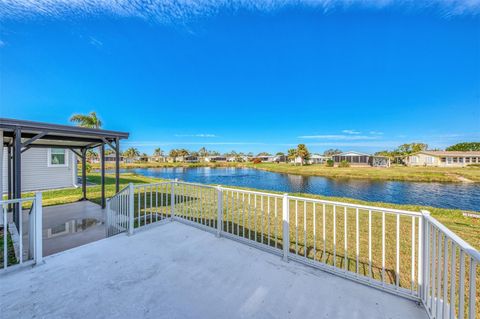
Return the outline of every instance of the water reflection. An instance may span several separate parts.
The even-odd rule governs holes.
[[[82,219],[73,219],[46,229],[46,238],[51,238],[65,235],[75,233],[81,232],[98,225],[100,225],[103,223],[99,220],[94,218],[84,218]]]
[[[212,168],[208,167],[192,168],[147,168],[125,169],[121,172],[132,172],[145,176],[172,179],[177,178],[181,180],[200,183],[229,185],[292,193],[307,193],[339,197],[346,197],[369,201],[375,201],[402,204],[409,204],[480,211],[480,183],[433,183],[365,180],[359,179],[337,179],[315,176],[307,176],[277,173],[247,168]]]

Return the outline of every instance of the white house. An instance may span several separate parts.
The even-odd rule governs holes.
[[[198,156],[192,155],[189,155],[185,156],[181,156],[176,158],[177,163],[178,162],[193,163],[198,163],[200,161]]]
[[[417,153],[407,156],[404,161],[407,166],[427,166],[450,167],[462,167],[466,166],[470,164],[480,164],[480,151],[422,151]]]
[[[76,155],[68,149],[56,148],[32,148],[22,153],[21,163],[22,169],[21,184],[22,192],[29,191],[64,188],[73,187],[77,187],[77,162]],[[8,180],[7,151],[5,147],[3,150],[3,166],[2,171],[3,179],[3,192],[6,193],[8,188]]]
[[[329,159],[331,159],[331,157],[319,155],[317,154],[312,154],[309,159],[308,162],[310,164],[323,164]]]
[[[312,154],[310,157],[304,164],[323,164],[329,159],[331,159],[331,157],[328,157],[316,154]],[[301,157],[298,156],[293,160],[290,162],[296,164],[301,164],[302,162],[302,161]]]
[[[207,156],[206,158],[205,156],[205,161],[208,162],[226,162],[227,160],[226,156]]]

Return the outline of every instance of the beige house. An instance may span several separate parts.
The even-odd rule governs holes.
[[[423,151],[410,155],[405,158],[405,164],[408,166],[427,166],[450,167],[462,167],[466,166],[470,164],[480,164],[480,151]]]

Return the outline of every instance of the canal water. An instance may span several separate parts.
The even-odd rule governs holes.
[[[345,197],[368,201],[421,205],[446,208],[480,211],[480,183],[443,183],[421,182],[387,181],[380,181],[357,179],[344,179],[277,173],[248,168],[217,168],[201,167],[199,168],[145,168],[125,169],[121,172],[130,172],[146,176],[170,179],[178,178],[180,180],[190,182],[227,185],[291,193],[306,193],[339,197]]]

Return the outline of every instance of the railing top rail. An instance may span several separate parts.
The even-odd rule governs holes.
[[[480,252],[470,245],[457,235],[454,233],[444,225],[430,215],[424,215],[427,220],[446,236],[452,240],[456,244],[464,251],[467,253],[478,262],[480,262]]]
[[[107,198],[107,202],[111,201],[111,200],[129,189],[129,186],[127,186],[125,187],[111,197],[109,198]]]
[[[225,187],[221,187],[222,190],[239,192],[242,193],[247,193],[261,195],[269,196],[274,197],[282,198],[284,196],[281,194],[272,193],[256,191],[248,190],[233,188]]]
[[[184,184],[189,185],[202,187],[209,188],[216,188],[217,186],[205,184],[191,182],[179,181],[172,180],[171,182],[174,182],[178,184]]]
[[[34,201],[35,199],[35,197],[28,197],[24,198],[20,198],[7,200],[0,200],[0,205],[2,206],[6,204],[23,203],[23,202]]]
[[[146,183],[138,184],[134,184],[134,188],[139,188],[149,186],[154,186],[166,184],[170,184],[173,180],[171,181],[160,182],[154,183]]]
[[[335,201],[326,200],[295,196],[289,196],[289,198],[294,200],[309,201],[319,203],[344,207],[357,208],[367,210],[377,211],[404,215],[413,216],[422,216],[421,212],[417,212],[395,209],[376,206],[371,206],[358,204],[341,202]]]

